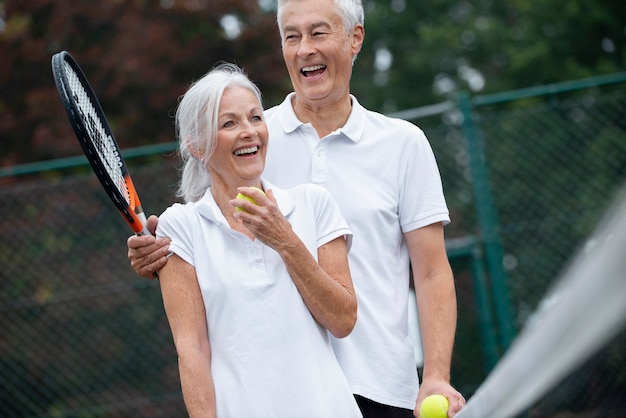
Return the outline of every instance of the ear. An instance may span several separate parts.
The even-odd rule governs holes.
[[[357,24],[352,28],[351,39],[351,47],[353,55],[358,54],[361,50],[363,45],[365,33],[364,26],[361,24]]]
[[[185,142],[187,143],[187,148],[190,154],[196,159],[200,161],[204,160],[204,152],[197,148],[197,144],[193,140],[193,136],[189,135],[185,138]]]
[[[193,148],[189,148],[189,151],[192,156],[196,159],[200,161],[203,161],[204,157],[204,154],[199,152],[197,149]]]

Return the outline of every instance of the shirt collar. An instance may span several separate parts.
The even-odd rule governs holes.
[[[218,206],[211,192],[211,188],[208,188],[203,197],[198,201],[194,203],[194,209],[197,213],[211,221],[220,223],[227,224],[226,220]],[[269,182],[262,179],[261,183],[264,190],[272,190],[282,214],[287,218],[288,218],[295,206],[293,198],[287,191],[278,188]]]
[[[352,105],[352,109],[349,117],[345,125],[337,130],[334,134],[342,134],[354,142],[358,142],[361,138],[364,130],[366,114],[365,110],[354,96],[350,95]],[[304,125],[297,117],[293,109],[292,103],[292,99],[296,92],[291,92],[279,106],[279,117],[282,128],[286,134],[292,133],[300,127]],[[271,132],[270,139],[271,141]]]

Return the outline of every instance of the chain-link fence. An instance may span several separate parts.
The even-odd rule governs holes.
[[[452,210],[453,224],[447,230],[448,237],[473,236],[479,243],[487,273],[486,283],[474,270],[473,275],[456,274],[460,309],[453,375],[454,383],[470,394],[494,363],[494,357],[507,348],[515,334],[531,317],[542,298],[593,229],[626,181],[626,73],[615,77],[601,78],[471,98],[462,97],[458,104],[444,111],[443,117],[419,119],[414,121],[425,127],[438,159],[449,204]],[[572,415],[559,416],[601,416],[626,416],[626,333],[622,332],[614,341],[531,409],[527,416],[546,417],[569,411]],[[593,311],[593,305],[603,301],[590,301],[590,306],[579,307]],[[452,258],[453,266],[459,269],[459,261]],[[484,327],[491,321],[493,333]],[[482,290],[488,296],[479,299]],[[542,370],[528,370],[539,375]]]
[[[537,89],[537,94],[504,93],[498,96],[483,96],[447,105],[427,116],[407,116],[426,131],[438,160],[453,221],[446,229],[448,251],[455,273],[459,303],[459,321],[453,366],[453,384],[469,397],[482,382],[515,335],[532,314],[544,294],[595,225],[626,178],[626,75],[619,82],[605,83],[589,80],[574,89]],[[0,415],[11,417],[157,417],[184,416],[174,347],[162,305],[158,283],[136,277],[126,258],[127,228],[87,166],[41,172],[36,177],[3,175],[0,191],[1,224],[0,319]],[[600,405],[609,406],[626,417],[626,335],[622,334],[527,414],[532,417],[573,416],[580,411],[598,411]],[[146,213],[159,213],[173,201],[178,163],[161,152],[128,161]]]
[[[76,176],[6,184],[2,188],[2,266],[0,286],[0,321],[2,332],[0,379],[0,410],[9,417],[47,416],[58,417],[156,417],[185,416],[179,386],[175,352],[161,302],[158,283],[136,277],[130,268],[125,252],[125,242],[129,230],[91,172],[84,170]],[[173,199],[167,188],[176,179],[176,170],[171,162],[156,166],[132,167],[133,176],[144,197],[146,209],[156,212]]]

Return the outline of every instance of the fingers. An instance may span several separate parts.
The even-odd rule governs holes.
[[[447,382],[431,380],[424,380],[420,386],[416,403],[416,406],[414,410],[414,416],[419,418],[419,411],[422,401],[429,395],[437,394],[445,396],[448,400],[448,417],[451,418],[455,416],[465,405],[466,401],[464,397]]]
[[[156,239],[152,236],[130,236],[127,241],[128,247],[128,258],[135,273],[141,277],[152,279],[156,277],[155,273],[166,264],[169,253],[169,239],[165,238]]]
[[[155,215],[150,215],[148,219],[147,220],[147,226],[149,231],[154,235],[155,235],[158,222],[158,217]]]
[[[273,190],[269,189],[270,190],[267,190],[265,195],[268,199],[274,203],[277,203],[276,199],[274,195]]]
[[[156,241],[156,237],[149,235],[132,235],[128,238],[127,243],[129,249],[137,250],[145,247],[152,244]]]
[[[141,277],[149,279],[153,279],[158,278],[157,272],[164,267],[167,262],[168,258],[167,256],[161,256],[157,260],[153,262],[149,262],[145,265],[134,270]]]
[[[262,191],[249,187],[241,187],[237,189],[240,194],[246,196],[246,198],[241,198],[240,195],[229,202],[235,209],[234,217],[243,221],[245,224],[253,221],[258,218],[266,217],[271,208],[269,207],[272,203]],[[252,201],[248,200],[249,197]]]
[[[255,187],[240,187],[236,190],[241,194],[234,199],[230,201],[231,206],[235,207],[238,212],[242,210],[248,213],[253,213],[260,207],[266,206],[268,202],[267,197],[265,193],[259,189]],[[246,196],[246,198],[241,198],[240,195]],[[253,200],[251,202],[248,198]]]
[[[448,396],[449,406],[448,414],[449,418],[453,417],[465,406],[466,400],[461,394],[457,393],[454,395]]]

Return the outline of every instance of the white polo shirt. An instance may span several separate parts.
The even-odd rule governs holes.
[[[195,267],[205,307],[211,351],[211,373],[215,384],[217,415],[223,417],[308,417],[312,418],[357,417],[361,416],[347,381],[334,355],[328,331],[316,322],[303,301],[281,258],[272,248],[231,229],[214,200],[209,189],[199,203],[174,204],[159,217],[157,236],[171,237],[170,250]],[[264,188],[273,190],[281,210],[311,253],[317,260],[317,248],[340,236],[350,237],[351,233],[336,204],[325,189],[314,185],[304,185],[285,191],[263,182]]]
[[[351,272],[358,300],[358,315],[355,329],[346,339],[332,339],[335,351],[354,393],[384,404],[410,409],[414,408],[418,387],[418,380],[412,345],[408,331],[409,256],[403,233],[437,222],[449,223],[449,214],[444,197],[439,171],[428,140],[420,129],[407,121],[390,118],[363,108],[352,95],[352,112],[344,126],[321,140],[311,124],[304,124],[297,119],[291,104],[292,92],[282,104],[265,111],[265,117],[270,133],[264,178],[283,188],[305,183],[319,184],[331,192],[353,232],[353,243],[349,256]]]

